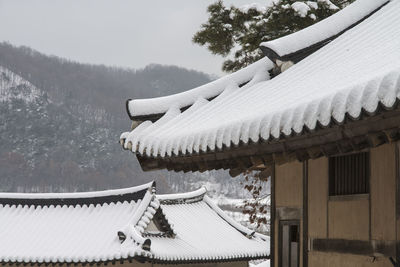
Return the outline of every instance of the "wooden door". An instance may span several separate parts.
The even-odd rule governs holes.
[[[281,220],[279,224],[279,267],[299,267],[300,254],[300,224],[299,220]]]

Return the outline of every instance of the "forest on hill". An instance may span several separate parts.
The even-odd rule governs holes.
[[[125,100],[129,98],[139,98],[161,96],[181,92],[208,82],[212,79],[206,74],[173,66],[151,65],[139,70],[78,63],[54,56],[45,55],[27,47],[17,47],[7,43],[0,43],[0,191],[39,192],[48,192],[97,190],[132,186],[154,180],[158,182],[159,192],[165,192],[189,190],[211,181],[222,187],[226,194],[236,196],[242,189],[238,182],[232,184],[232,179],[224,172],[214,172],[205,174],[191,173],[187,174],[162,171],[143,173],[134,155],[121,149],[118,143],[120,133],[130,128],[130,121],[125,110]]]

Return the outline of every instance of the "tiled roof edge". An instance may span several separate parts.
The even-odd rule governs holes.
[[[198,202],[203,200],[205,195],[207,191],[205,187],[201,187],[201,188],[195,191],[185,193],[171,194],[157,195],[157,197],[160,201],[160,203],[165,205],[184,204]]]
[[[223,92],[225,89],[233,84],[238,87],[246,87],[252,84],[252,80],[257,80],[260,72],[264,71],[263,68],[271,69],[273,66],[267,57],[253,63],[242,69],[200,86],[178,93],[160,97],[137,99],[128,99],[125,104],[128,115],[131,120],[138,121],[142,121],[149,120],[153,122],[156,121],[166,113],[171,106],[177,105],[182,112],[189,108],[199,98],[203,98],[211,101]],[[152,110],[144,109],[144,107],[152,107]]]
[[[237,222],[222,211],[208,196],[204,196],[204,197],[203,201],[207,203],[210,208],[214,210],[221,218],[244,235],[249,238],[257,237],[264,241],[266,241],[267,237],[263,235],[259,234],[258,235],[255,231],[251,230]]]
[[[243,256],[228,258],[219,259],[211,257],[206,259],[195,259],[195,258],[184,260],[179,259],[173,260],[164,260],[156,258],[151,258],[143,256],[138,255],[136,256],[116,259],[111,259],[95,261],[89,261],[69,262],[65,261],[45,262],[33,262],[19,261],[15,262],[11,261],[0,261],[0,266],[17,266],[21,265],[25,266],[28,264],[34,264],[39,267],[40,266],[48,266],[54,264],[61,263],[74,266],[80,265],[81,266],[92,266],[99,263],[110,264],[120,263],[122,264],[128,261],[130,264],[134,260],[141,262],[141,263],[146,262],[158,263],[179,264],[183,263],[188,264],[202,263],[213,262],[229,262],[244,261],[262,259],[269,259],[270,257],[269,255],[251,256]]]
[[[135,200],[135,201],[143,198],[148,189],[154,186],[154,182],[130,188],[88,192],[68,193],[0,193],[0,204],[5,205],[28,205],[39,206],[76,205],[105,204]]]
[[[216,263],[221,262],[231,262],[244,261],[264,259],[270,259],[270,254],[258,252],[253,255],[251,255],[248,253],[244,253],[240,255],[231,256],[231,255],[225,257],[223,256],[213,256],[205,257],[207,256],[199,257],[192,257],[184,259],[183,257],[176,257],[176,259],[164,259],[158,258],[156,257],[150,260],[153,263],[157,263],[180,264],[190,264],[205,263],[212,262]]]

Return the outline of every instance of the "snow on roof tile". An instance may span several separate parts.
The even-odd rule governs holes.
[[[251,259],[266,257],[268,252],[266,238],[260,235],[244,236],[251,231],[227,219],[218,208],[210,206],[204,197],[204,190],[183,194],[156,196],[152,183],[132,188],[97,192],[64,194],[26,194],[0,193],[0,262],[23,262],[52,263],[61,262],[74,263],[114,261],[141,256],[149,260],[175,262],[180,261]],[[165,237],[147,236],[145,230],[158,210],[164,215],[164,223],[170,224],[174,235]],[[142,198],[126,199],[127,194],[144,191]],[[61,204],[53,201],[73,199],[77,202]],[[212,240],[215,249],[211,250],[213,245],[204,243]],[[23,205],[15,201],[26,199]],[[34,201],[38,199],[48,201],[40,203]],[[225,248],[217,252],[218,246]],[[114,197],[111,202],[109,197]]]
[[[301,134],[304,128],[315,129],[317,123],[327,127],[332,121],[343,122],[346,114],[357,119],[363,110],[372,113],[376,111],[379,103],[388,108],[392,107],[399,97],[400,91],[400,26],[400,1],[393,0],[362,22],[322,48],[271,80],[257,83],[242,90],[234,90],[199,107],[192,112],[185,111],[159,126],[155,122],[151,131],[142,136],[136,134],[134,130],[121,136],[124,147],[144,156],[161,157],[210,151],[242,143],[255,142],[260,140],[279,139],[281,135]],[[129,147],[133,140],[135,138],[135,145]],[[371,3],[365,0],[360,3]]]
[[[139,245],[123,246],[117,236],[117,232],[130,222],[134,219],[140,217],[137,213],[142,212],[140,208],[149,196],[153,194],[150,190],[152,183],[125,189],[80,193],[40,194],[0,193],[0,200],[0,247],[0,262],[32,262],[43,263],[68,262],[72,263],[109,261],[131,257],[145,253]],[[136,194],[134,199],[124,198],[136,192],[145,192],[139,199]],[[74,203],[68,202],[62,204],[57,200],[74,200]]]
[[[180,93],[162,97],[147,99],[142,99],[128,100],[127,105],[127,112],[131,118],[154,114],[162,114],[167,112],[172,107],[180,109],[189,107],[199,99],[210,99],[215,97],[222,93],[226,88],[233,85],[238,86],[242,84],[247,83],[244,87],[247,87],[262,80],[268,79],[269,75],[267,71],[273,67],[273,64],[267,59],[262,59],[262,60],[235,73],[228,75],[202,86]]]
[[[342,10],[311,26],[294,33],[274,40],[261,43],[260,46],[265,49],[266,48],[277,54],[279,57],[283,57],[301,50],[321,42],[325,42],[344,31],[372,13],[383,5],[389,1],[387,0],[358,0],[353,3]]]
[[[230,218],[205,195],[206,190],[203,188],[196,191],[182,194],[162,195],[157,196],[161,203],[161,208],[166,217],[171,224],[176,234],[175,238],[149,237],[151,240],[151,250],[153,254],[153,260],[158,261],[169,259],[177,262],[184,261],[202,261],[227,259],[234,260],[244,260],[260,258],[267,258],[269,255],[269,237],[259,234],[257,234]]]
[[[153,181],[152,183],[144,184],[139,186],[121,189],[87,192],[65,193],[4,193],[0,192],[0,204],[19,205],[35,205],[44,206],[55,205],[101,204],[129,200],[136,200],[141,199],[149,188],[153,186]]]

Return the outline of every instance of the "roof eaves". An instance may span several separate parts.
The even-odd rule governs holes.
[[[129,118],[133,121],[143,122],[144,121],[150,121],[154,123],[155,122],[165,115],[165,111],[164,113],[157,113],[145,115],[132,115],[129,109],[129,101],[132,101],[132,99],[128,99],[126,103],[126,108]],[[193,105],[189,105],[181,108],[180,109],[181,112],[183,112],[190,108]],[[205,100],[210,101],[211,101],[217,97],[218,95],[214,96],[207,99]]]
[[[266,259],[270,259],[270,255],[267,253],[256,253],[259,255],[242,255],[225,257],[219,256],[213,256],[198,258],[200,257],[193,257],[178,259],[180,258],[171,260],[166,259],[154,258],[150,260],[153,263],[157,263],[161,264],[165,263],[170,264],[191,264],[212,263],[233,262],[244,261],[257,260]]]
[[[182,112],[191,107],[195,101],[201,98],[211,101],[222,93],[227,88],[233,84],[239,88],[251,85],[255,82],[259,82],[261,76],[263,80],[268,79],[268,70],[273,68],[272,63],[266,57],[234,73],[227,75],[216,80],[195,88],[179,93],[171,95],[160,97],[144,99],[128,99],[125,104],[128,115],[131,120],[138,121],[142,121],[149,120],[153,122],[159,119],[172,106],[177,105]],[[260,74],[265,72],[265,76]]]
[[[237,222],[233,219],[224,213],[208,196],[204,196],[204,202],[225,221],[234,228],[250,239],[255,237],[256,236],[263,241],[267,241],[268,237],[260,234],[257,234],[257,236],[255,231],[251,230]]]
[[[292,133],[288,136],[281,134],[279,139],[260,140],[257,142],[241,143],[237,145],[233,145],[212,151],[162,158],[147,157],[144,155],[136,154],[143,170],[148,171],[155,169],[164,169],[176,171],[198,171],[202,172],[207,170],[222,169],[234,169],[241,166],[248,168],[253,166],[252,159],[261,157],[266,164],[273,162],[279,162],[286,158],[301,160],[323,156],[330,156],[341,152],[325,151],[333,145],[337,147],[335,151],[341,146],[340,139],[346,138],[342,141],[346,143],[350,142],[355,151],[365,149],[371,147],[370,135],[387,135],[382,137],[384,142],[392,142],[400,140],[400,130],[398,126],[400,122],[400,113],[399,100],[392,107],[387,109],[383,104],[379,104],[377,110],[372,113],[363,109],[359,117],[354,118],[347,114],[342,122],[338,122],[332,118],[330,125],[324,126],[317,122],[316,129],[305,129],[300,133]],[[320,147],[320,153],[310,155],[308,149],[312,149],[317,147]]]
[[[203,200],[207,192],[206,187],[202,187],[196,191],[184,193],[174,194],[157,195],[157,197],[160,201],[161,204],[166,205],[186,204],[198,202]]]
[[[88,205],[107,204],[119,202],[129,201],[142,199],[148,190],[148,189],[152,187],[154,182],[135,187],[120,189],[100,191],[90,192],[66,193],[0,193],[0,204],[7,205],[19,205],[48,206],[52,205],[55,206],[59,205],[61,206],[66,205],[70,206],[83,205]]]

